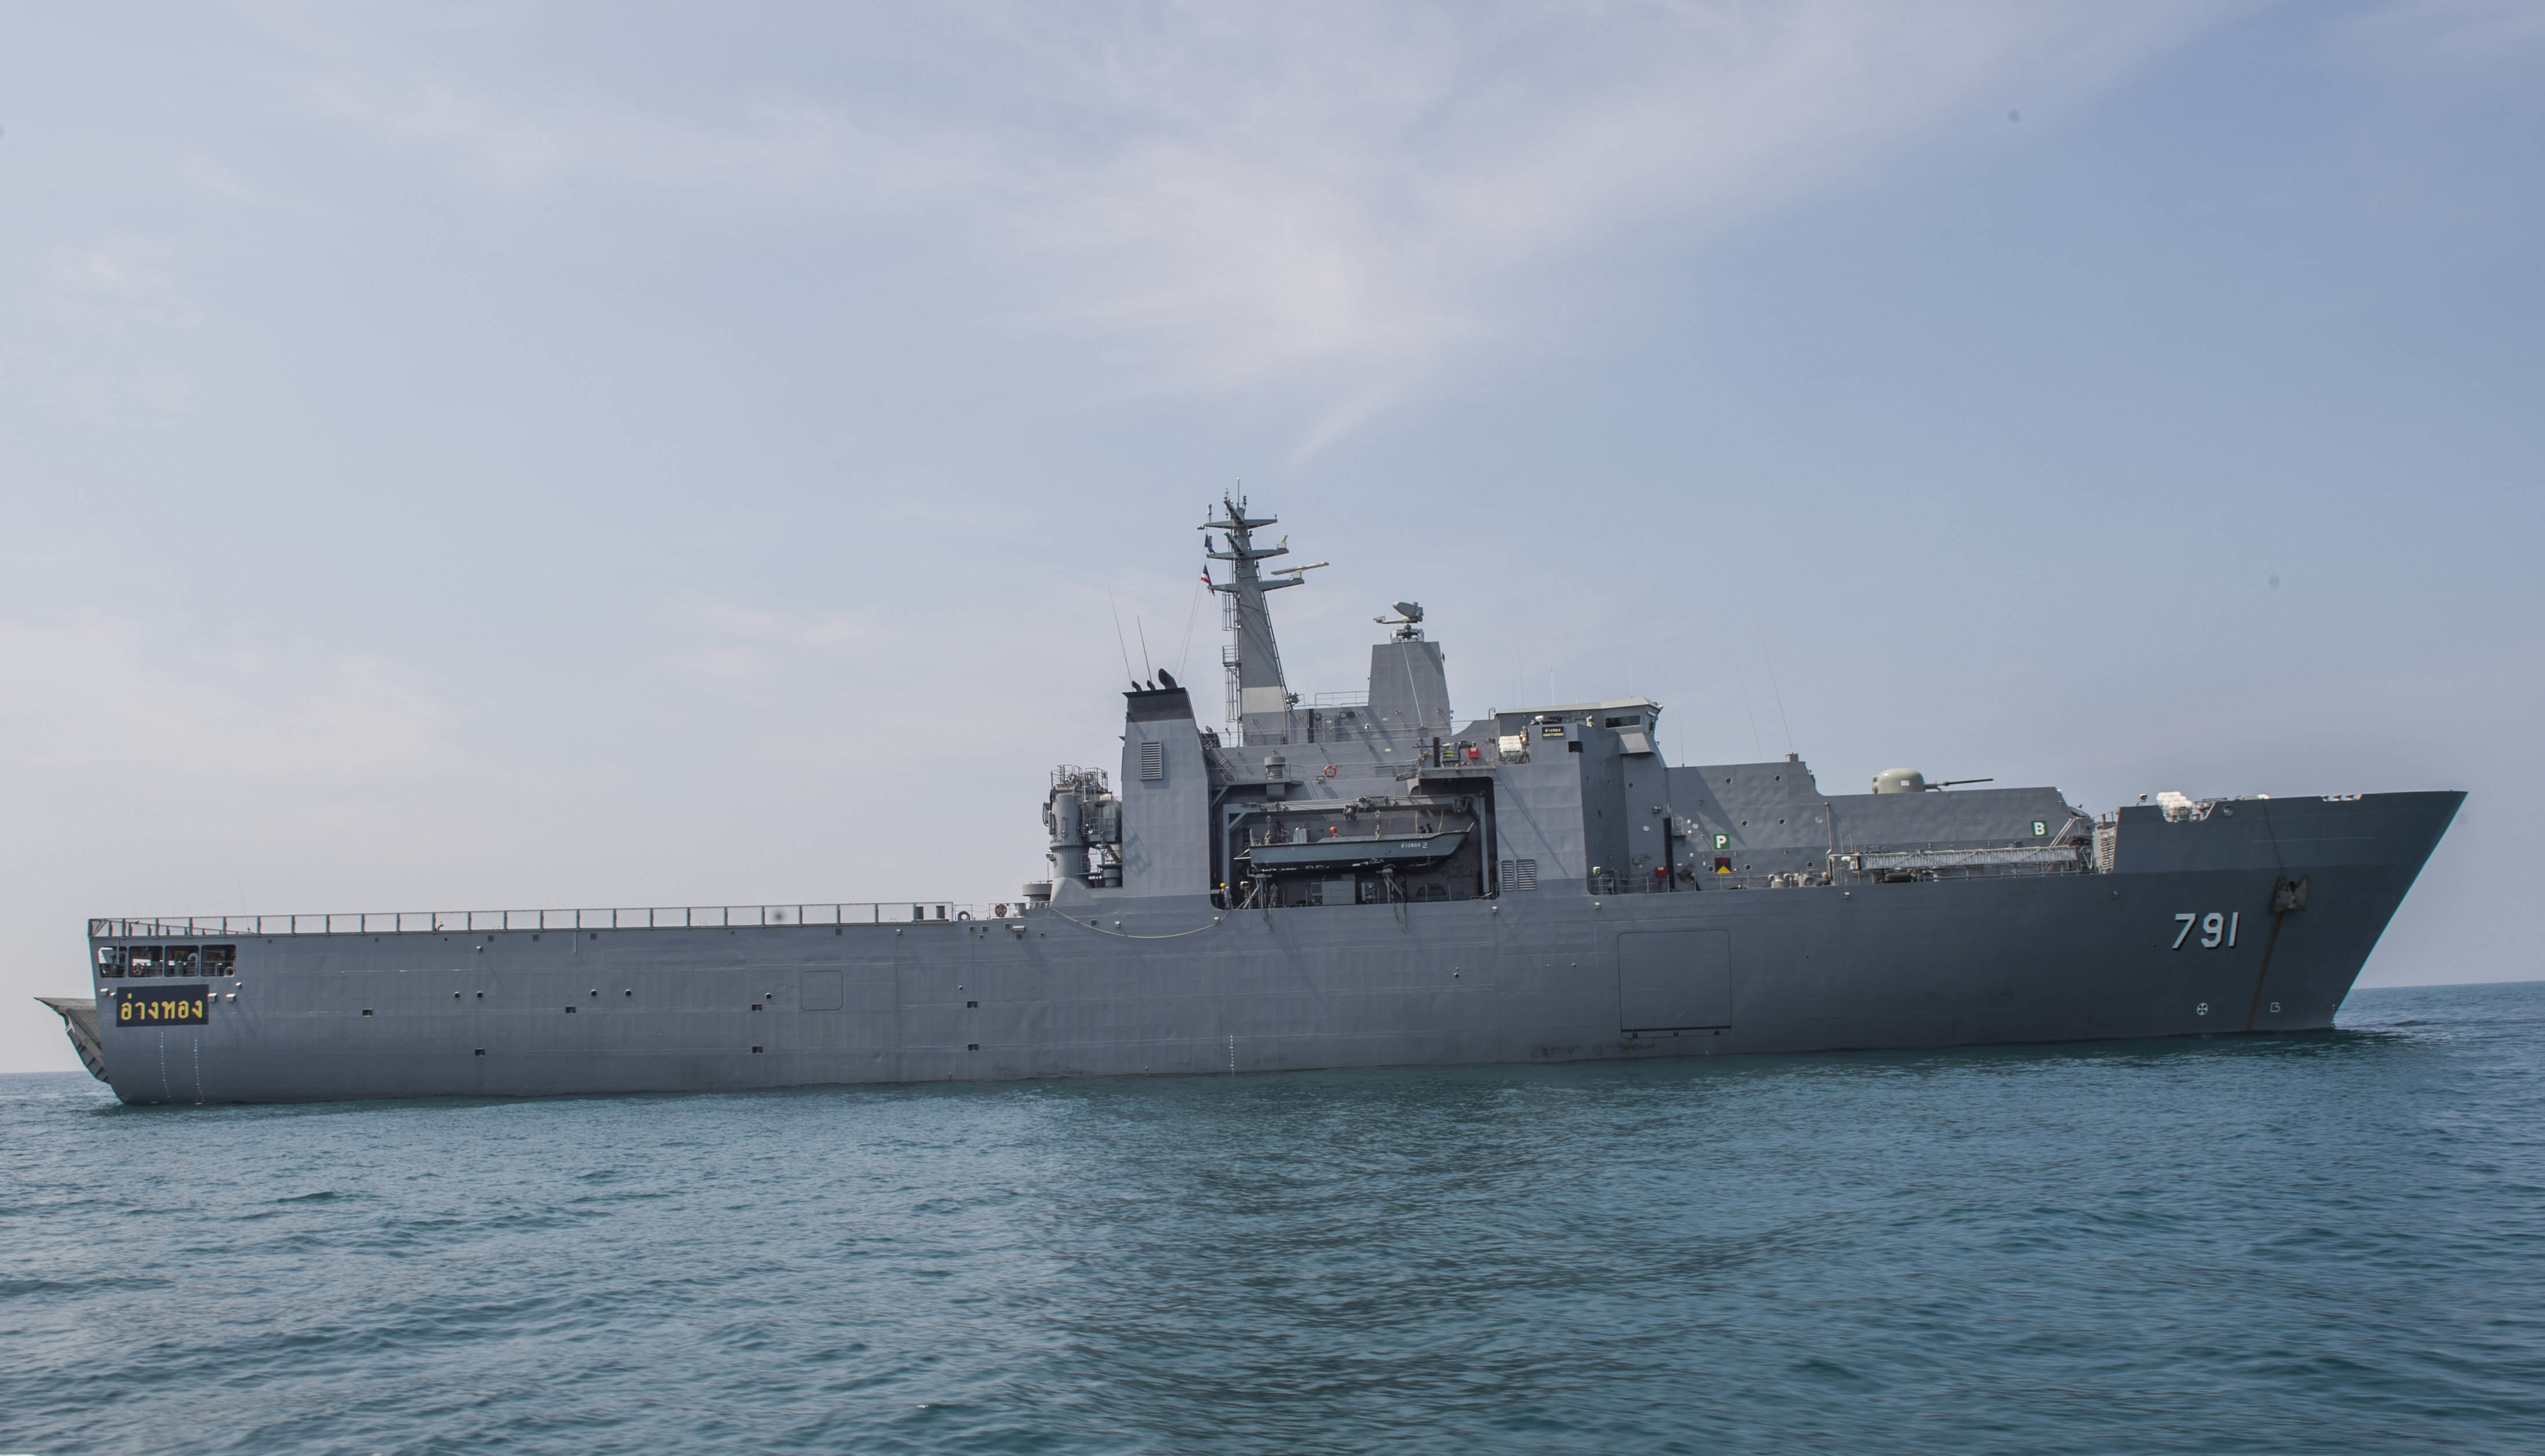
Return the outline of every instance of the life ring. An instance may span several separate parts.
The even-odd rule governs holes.
[[[969,922],[972,918],[968,910],[957,911],[955,918],[958,921]]]
[[[1329,764],[1323,768],[1321,777],[1331,779],[1338,775],[1338,769],[1336,766]]]
[[[1008,908],[1005,903],[1000,903],[994,907],[994,917],[1003,919],[1007,918]]]

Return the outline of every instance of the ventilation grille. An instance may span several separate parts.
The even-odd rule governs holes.
[[[1501,864],[1501,877],[1504,888],[1515,891],[1534,891],[1537,887],[1537,865],[1533,858],[1502,860]]]
[[[1164,778],[1163,742],[1147,741],[1140,744],[1139,759],[1139,776],[1145,780],[1160,780]]]

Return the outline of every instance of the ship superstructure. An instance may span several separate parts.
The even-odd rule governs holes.
[[[50,1000],[89,1069],[134,1103],[581,1092],[1625,1058],[2325,1028],[2462,798],[2455,792],[2160,801],[2093,817],[2054,789],[1931,785],[1913,769],[1886,770],[1865,794],[1826,793],[1802,760],[1672,767],[1660,751],[1661,704],[1638,695],[1453,715],[1445,660],[1416,602],[1395,603],[1356,700],[1302,699],[1286,683],[1268,602],[1318,565],[1265,569],[1288,549],[1233,496],[1202,526],[1230,636],[1223,721],[1198,722],[1190,688],[1164,674],[1130,688],[1117,765],[1056,768],[1042,804],[1047,867],[1012,901],[264,917],[112,918],[89,923],[91,997]]]

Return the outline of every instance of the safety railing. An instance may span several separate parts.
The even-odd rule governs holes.
[[[1679,888],[1672,883],[1667,871],[1616,872],[1596,870],[1585,878],[1586,892],[1597,897],[1636,894],[1670,893]]]
[[[1848,850],[1827,855],[1825,865],[1811,869],[1701,871],[1680,885],[1683,890],[1746,890],[1919,882],[2017,876],[2053,876],[2095,872],[2089,845],[2081,843],[2031,846],[1974,847],[1947,849]],[[1658,889],[1659,885],[1619,883],[1613,894]],[[1590,887],[1594,894],[1603,893],[1596,875]]]
[[[216,935],[248,935],[728,929],[804,926],[948,924],[982,917],[976,904],[925,900],[782,905],[416,912],[319,913],[287,915],[99,918],[88,922],[92,939],[194,938]],[[993,906],[992,915],[1022,914],[1022,904]]]
[[[1748,872],[1735,871],[1730,873],[1699,873],[1692,882],[1683,882],[1683,889],[1695,891],[1754,890],[1825,886],[1838,882],[1832,875],[1817,871]],[[1846,882],[1850,884],[1858,882],[1850,876]]]
[[[1874,882],[1904,882],[2018,875],[2055,875],[2093,872],[2089,842],[1938,849],[1853,850],[1829,855],[1832,873]]]

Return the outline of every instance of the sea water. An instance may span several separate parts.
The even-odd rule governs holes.
[[[2358,993],[2331,1034],[1601,1065],[538,1100],[124,1109],[82,1075],[0,1080],[0,1452],[1178,1452],[1469,1451],[2369,1452],[2545,1449],[2545,984]]]

